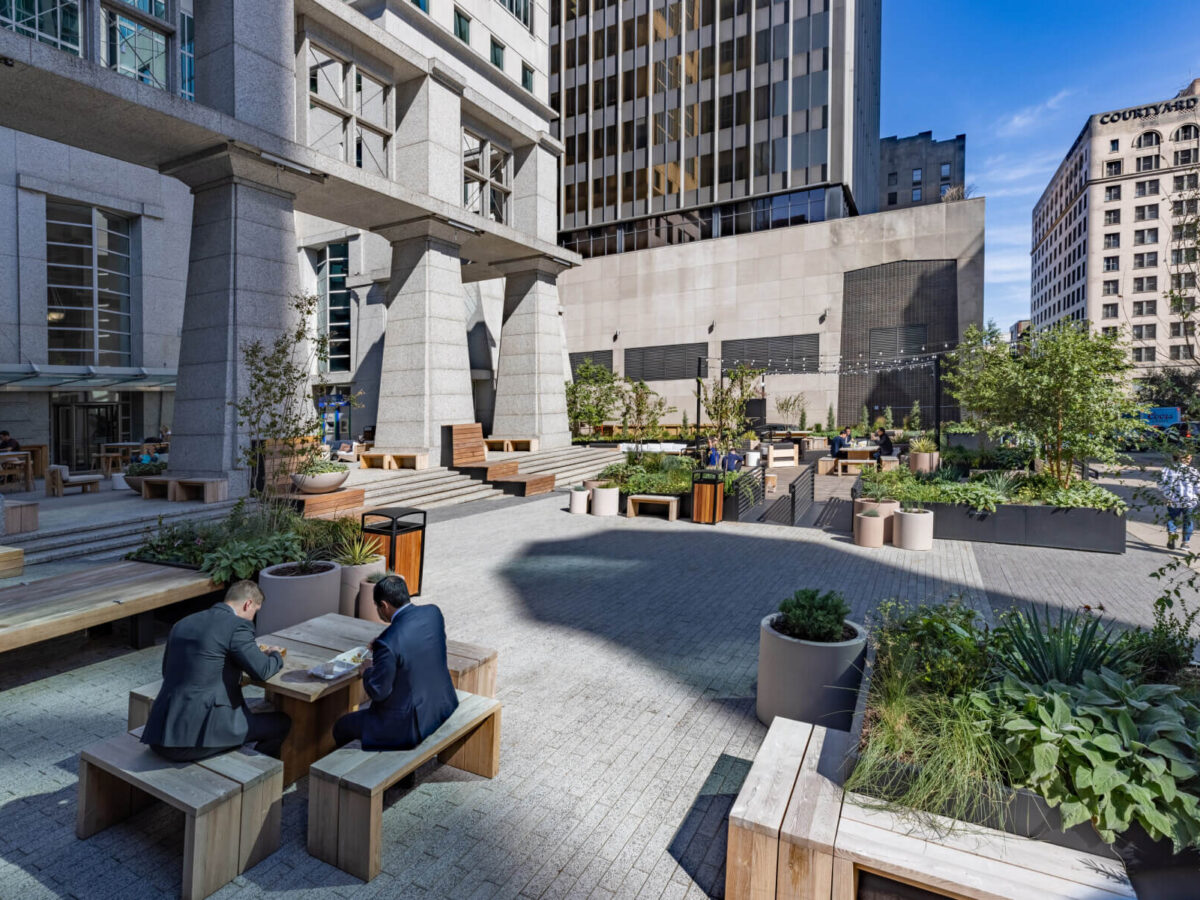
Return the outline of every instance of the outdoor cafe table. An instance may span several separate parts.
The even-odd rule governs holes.
[[[843,448],[844,458],[851,460],[870,460],[874,458],[874,454],[878,452],[878,445],[870,445],[866,447],[849,447]]]
[[[309,674],[307,670],[355,647],[369,646],[385,627],[378,623],[335,614],[328,614],[256,638],[260,644],[284,647],[287,651],[282,670],[266,682],[259,682],[276,710],[286,713],[292,720],[291,729],[282,746],[281,756],[284,766],[284,784],[288,785],[307,774],[312,764],[334,750],[332,726],[339,717],[355,709],[365,698],[360,669],[355,669],[333,680],[325,680]],[[458,688],[463,667],[476,664],[455,656],[455,642],[448,641],[448,659],[452,680]]]
[[[102,453],[120,453],[122,458],[122,463],[129,463],[134,452],[141,449],[144,445],[142,441],[131,441],[129,442],[122,442],[106,443],[102,444]]]
[[[18,466],[23,470],[24,487],[25,491],[32,491],[34,487],[34,474],[31,453],[26,451],[10,451],[0,453],[0,467],[7,468],[10,464]]]

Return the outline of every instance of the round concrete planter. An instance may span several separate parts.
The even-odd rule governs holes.
[[[746,453],[745,464],[747,468],[756,468],[759,466],[761,459],[761,455],[760,451],[749,451]]]
[[[373,600],[375,583],[364,579],[359,585],[357,605],[357,618],[382,625],[387,624],[378,615]]]
[[[846,621],[856,635],[849,640],[832,643],[822,643],[791,638],[775,630],[772,624],[779,614],[771,614],[761,620],[756,709],[759,720],[768,726],[778,716],[842,730],[849,729],[861,681],[867,634],[859,624]]]
[[[383,556],[378,556],[373,562],[351,566],[342,565],[340,571],[339,610],[340,615],[354,617],[357,609],[360,583],[370,575],[377,572],[381,573],[386,571],[386,561]]]
[[[583,481],[583,486],[587,489],[589,498],[591,500],[594,489],[604,483],[606,482],[601,479],[589,479]]]
[[[909,459],[909,466],[911,471],[915,473],[932,473],[938,469],[940,461],[940,452],[910,452]]]
[[[880,518],[884,521],[884,529],[883,538],[884,544],[893,541],[893,521],[892,517],[900,508],[899,502],[894,500],[875,501],[862,498],[857,498],[854,502],[853,511],[854,515],[853,532],[857,539],[859,523],[858,514],[870,509],[878,510]]]
[[[570,492],[569,513],[577,515],[585,515],[588,511],[588,507],[589,491],[572,489]]]
[[[306,475],[294,474],[290,476],[293,484],[300,492],[308,494],[319,494],[331,492],[340,488],[349,476],[349,469],[341,471],[324,473],[313,475]]]
[[[855,517],[856,528],[854,535],[854,543],[859,546],[871,548],[882,548],[884,541],[885,521],[881,515],[871,516],[859,513]]]
[[[285,563],[265,568],[259,574],[258,583],[264,595],[264,601],[257,616],[256,627],[257,634],[267,634],[328,613],[337,613],[339,609],[340,564],[323,561],[318,564],[323,571],[306,575],[279,574],[295,567],[298,563]]]
[[[140,496],[142,492],[142,486],[143,476],[130,476],[127,475],[123,476],[125,485]]]
[[[924,551],[932,550],[933,544],[934,514],[931,510],[922,509],[908,511],[900,510],[893,514],[893,542],[896,547],[909,550]]]
[[[126,477],[123,473],[115,472],[111,475],[112,487],[113,490],[122,490],[128,488]]]
[[[619,512],[620,498],[620,489],[595,487],[592,492],[592,515],[599,516],[617,516]]]

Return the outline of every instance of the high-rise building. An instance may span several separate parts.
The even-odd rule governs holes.
[[[560,174],[562,244],[589,257],[750,232],[873,211],[878,203],[880,0],[593,0],[551,0],[550,100],[561,119],[554,125],[565,148]]]
[[[1194,233],[1200,172],[1200,78],[1173,97],[1138,106],[1091,115],[1032,211],[1031,317],[1035,330],[1063,321],[1086,321],[1107,332],[1123,331],[1131,341],[1133,362],[1144,369],[1193,357],[1196,266]],[[1171,291],[1183,300],[1181,305],[1169,303]]]
[[[902,138],[894,136],[883,138],[880,143],[880,190],[879,209],[888,210],[939,202],[952,189],[965,189],[965,134],[960,134],[953,138],[939,141],[934,139],[930,130]]]

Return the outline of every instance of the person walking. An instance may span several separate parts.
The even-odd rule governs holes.
[[[1159,482],[1159,489],[1167,503],[1167,513],[1168,549],[1174,549],[1178,531],[1182,531],[1182,549],[1190,551],[1190,540],[1193,533],[1196,508],[1200,503],[1200,472],[1191,466],[1192,458],[1191,453],[1183,452],[1175,456],[1175,464],[1164,467]]]

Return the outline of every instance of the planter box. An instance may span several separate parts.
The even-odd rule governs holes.
[[[976,512],[965,506],[941,503],[931,503],[924,506],[934,512],[934,535],[935,539],[986,542],[1123,554],[1126,549],[1126,517],[1106,511],[1086,508],[1065,508],[1046,506],[1002,505],[994,513]]]
[[[329,567],[322,572],[308,575],[279,575],[274,573],[297,564],[287,563],[265,568],[259,573],[258,584],[264,595],[264,601],[256,619],[256,634],[272,633],[329,613],[338,613],[340,604],[340,564],[322,561],[321,565]]]
[[[756,696],[756,713],[759,721],[769,726],[776,716],[802,721],[821,724],[825,727],[845,731],[852,726],[855,701],[858,695],[866,650],[866,631],[856,623],[847,621],[855,636],[845,641],[823,643],[795,639],[776,631],[772,624],[780,615],[774,612],[761,620]]]

